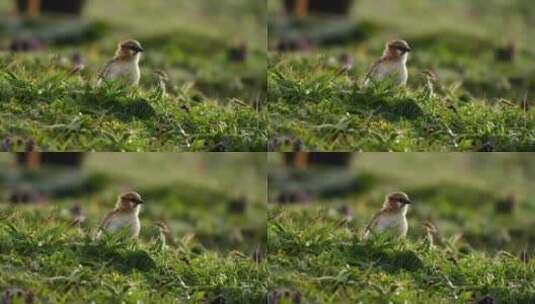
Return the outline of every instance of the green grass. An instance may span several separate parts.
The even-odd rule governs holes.
[[[205,98],[191,90],[191,86],[186,84],[179,88],[178,97],[162,96],[157,89],[149,90],[130,90],[112,86],[96,88],[77,79],[68,78],[64,71],[52,70],[49,77],[36,76],[55,67],[49,66],[55,62],[53,58],[35,60],[27,59],[20,63],[11,59],[0,60],[3,66],[15,64],[21,67],[31,65],[31,75],[19,73],[7,72],[0,79],[2,106],[2,122],[0,129],[3,138],[14,142],[18,139],[33,140],[39,150],[52,151],[198,151],[206,150],[237,151],[265,151],[265,118],[253,108],[236,103],[220,104],[217,100]],[[13,150],[20,150],[22,147],[14,146]]]
[[[504,151],[532,151],[535,138],[533,131],[535,119],[531,105],[535,86],[532,70],[535,57],[528,28],[532,21],[522,14],[523,1],[516,1],[506,10],[498,0],[485,4],[486,9],[481,9],[481,3],[458,2],[425,4],[420,1],[409,1],[395,5],[365,0],[358,1],[353,12],[357,25],[373,24],[376,29],[365,36],[366,40],[347,40],[339,46],[320,46],[308,52],[288,53],[270,52],[268,65],[269,137],[272,141],[270,149],[278,151],[298,148],[310,151],[473,151],[481,150]],[[381,55],[384,41],[397,36],[408,41],[415,50],[409,58],[409,82],[406,91],[381,85],[368,90],[361,88],[362,78],[373,61]],[[514,30],[502,34],[517,46],[515,61],[502,62],[495,59],[494,52],[509,40],[494,37],[506,29],[499,28],[504,19],[515,23]],[[438,75],[439,83],[434,96],[427,95],[425,80],[419,72],[429,68]],[[343,53],[354,59],[354,68],[348,73],[335,77],[336,72],[343,64],[339,58]],[[471,10],[479,11],[473,16],[461,16]],[[270,45],[275,46],[278,36],[270,37]],[[529,107],[524,110],[524,99]]]
[[[43,171],[19,171],[9,165],[12,155],[3,153],[0,159],[0,197],[7,198],[13,189],[39,191],[48,199],[44,204],[15,205],[2,201],[0,205],[0,293],[3,297],[8,291],[24,290],[33,293],[37,303],[137,302],[180,303],[208,303],[220,301],[227,303],[260,303],[265,299],[267,292],[267,265],[265,261],[266,237],[265,176],[265,156],[257,153],[246,154],[128,153],[109,153],[87,154],[84,170],[73,173],[51,168]],[[107,211],[112,207],[118,193],[133,188],[142,195],[146,203],[140,213],[141,231],[139,241],[124,241],[112,235],[101,242],[94,241],[96,228]],[[86,221],[79,226],[70,226],[73,219],[70,209],[75,203],[86,213]],[[163,237],[156,223],[165,223],[170,229],[169,236]],[[237,198],[245,197],[241,211],[232,207]],[[252,258],[256,252],[261,258],[259,262]]]
[[[270,274],[270,297],[287,297],[287,304],[295,297],[301,297],[303,303],[466,303],[477,303],[486,296],[494,299],[494,303],[529,303],[535,299],[535,261],[533,253],[535,235],[531,228],[534,224],[535,201],[531,182],[534,170],[532,156],[525,153],[486,154],[470,153],[355,153],[349,169],[310,167],[282,186],[280,181],[271,183],[268,197],[275,198],[282,191],[306,191],[304,176],[317,175],[310,181],[326,188],[329,182],[320,182],[330,176],[346,176],[350,174],[375,179],[368,190],[354,189],[343,195],[319,196],[309,190],[315,198],[305,203],[289,203],[278,206],[273,199],[268,212],[268,262]],[[367,243],[361,239],[364,228],[372,216],[380,207],[385,195],[392,191],[405,191],[414,203],[408,211],[409,232],[406,240],[400,241],[377,238]],[[429,221],[436,226],[445,245],[431,248],[422,224]],[[279,176],[284,169],[276,164],[282,160],[270,154],[271,177]],[[515,196],[510,212],[500,209],[505,198],[511,195]],[[352,216],[347,220],[347,212]]]
[[[1,113],[0,136],[2,140],[34,142],[37,150],[56,151],[265,151],[267,139],[267,118],[264,112],[266,73],[266,63],[264,27],[260,25],[263,3],[244,1],[200,1],[193,3],[171,4],[160,1],[131,1],[126,4],[114,4],[108,1],[97,1],[88,5],[87,19],[99,22],[107,30],[98,40],[74,45],[51,45],[47,51],[31,54],[0,54]],[[142,79],[139,89],[124,89],[115,86],[95,88],[96,74],[113,55],[117,42],[126,37],[135,38],[141,42],[147,52],[141,61]],[[67,76],[72,66],[69,58],[74,53],[84,57],[86,67],[80,76]],[[243,61],[232,61],[228,54],[242,42],[248,44],[247,58]],[[155,70],[165,70],[170,78],[166,91],[162,92]],[[235,30],[242,20],[250,23],[248,29],[236,35]],[[125,12],[119,16],[109,14],[117,11]],[[20,144],[7,150],[21,150]],[[191,19],[197,20],[195,27],[191,26]],[[3,46],[9,41],[0,41]]]

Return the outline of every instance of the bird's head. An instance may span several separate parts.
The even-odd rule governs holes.
[[[392,40],[387,43],[385,48],[384,55],[396,58],[407,58],[408,54],[408,53],[412,51],[412,49],[406,41],[402,40]]]
[[[438,78],[435,73],[431,70],[426,69],[421,71],[421,75],[425,77],[428,80],[432,81],[436,81]]]
[[[138,209],[139,205],[144,203],[144,202],[140,195],[136,192],[127,192],[120,195],[119,195],[117,203],[117,207],[125,211],[129,211],[133,210]]]
[[[155,70],[153,71],[154,75],[155,75],[161,80],[167,81],[169,80],[169,76],[165,71],[161,70]]]
[[[122,58],[128,59],[135,58],[139,58],[140,54],[145,51],[144,50],[141,45],[139,41],[135,40],[125,40],[127,41],[123,41],[118,44],[117,55],[118,56]]]
[[[412,203],[407,194],[402,192],[394,192],[389,194],[385,197],[384,208],[388,209],[395,212],[398,211],[406,210],[409,204],[413,204]]]
[[[424,222],[422,225],[428,234],[429,233],[435,233],[437,232],[437,228],[430,222]]]

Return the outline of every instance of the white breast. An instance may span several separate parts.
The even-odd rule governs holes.
[[[388,214],[380,216],[377,220],[376,225],[372,228],[372,232],[377,233],[381,233],[386,232],[396,237],[405,237],[407,233],[408,229],[408,224],[404,213],[397,213],[395,214]]]
[[[377,76],[377,80],[392,79],[395,85],[405,85],[407,80],[408,76],[407,70],[405,64],[401,61],[396,61],[387,64],[381,65],[378,69]]]
[[[375,71],[369,77],[377,81],[382,81],[386,79],[390,79],[395,85],[405,86],[408,78],[408,72],[406,66],[406,59],[402,59],[404,60],[399,60],[380,64],[376,67]],[[366,79],[364,85],[366,88],[369,84],[369,79]]]
[[[140,224],[139,219],[136,213],[132,212],[130,213],[118,214],[112,219],[106,229],[107,233],[115,233],[120,231],[123,229],[128,229],[128,238],[134,238],[138,237],[140,229]]]
[[[138,63],[133,60],[132,61],[122,62],[117,62],[110,67],[109,71],[105,77],[108,80],[120,80],[124,81],[128,85],[138,85],[140,78],[140,71]]]

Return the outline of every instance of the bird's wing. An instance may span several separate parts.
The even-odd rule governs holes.
[[[79,73],[84,69],[84,65],[83,64],[79,64],[75,66],[74,66],[69,73],[69,76],[72,76]]]
[[[102,221],[99,227],[99,230],[105,230],[108,226],[112,217],[116,214],[117,214],[118,210],[114,209],[105,216],[105,217]]]
[[[374,62],[370,68],[365,76],[365,80],[370,78],[371,76],[375,74],[379,65],[383,60],[379,60],[375,62]]]
[[[365,228],[365,233],[372,230],[376,225],[377,224],[377,220],[382,213],[380,210],[379,212],[375,213],[373,217],[371,219],[368,224]]]
[[[117,60],[118,59],[114,58],[110,60],[109,60],[103,68],[99,73],[98,75],[98,79],[102,79],[106,77],[108,75],[110,71],[112,66]]]

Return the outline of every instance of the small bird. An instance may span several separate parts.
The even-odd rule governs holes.
[[[346,53],[344,53],[339,56],[338,60],[341,65],[336,71],[333,77],[333,79],[337,78],[339,76],[346,74],[352,70],[353,68],[353,60],[350,54]]]
[[[507,197],[500,199],[499,200],[495,202],[495,209],[496,213],[508,214],[512,214],[516,208],[517,206],[517,201],[515,195],[511,193]]]
[[[439,247],[445,247],[445,243],[437,229],[433,223],[429,222],[424,222],[423,225],[426,231],[426,238],[429,243],[432,247],[438,246]]]
[[[157,86],[155,91],[155,95],[156,99],[165,98],[168,94],[172,96],[177,96],[178,94],[176,89],[172,82],[168,73],[163,70],[154,70],[153,73],[157,78],[158,82],[158,86]]]
[[[71,55],[70,60],[73,65],[72,69],[70,70],[69,75],[72,76],[79,74],[85,69],[85,63],[83,58],[79,53],[75,53]]]
[[[423,99],[432,98],[435,96],[435,87],[434,83],[436,83],[437,79],[437,78],[434,72],[430,70],[424,70],[420,73],[425,77],[426,83],[423,93]]]
[[[127,228],[128,226],[128,231],[127,238],[137,238],[140,231],[140,223],[139,219],[140,205],[144,203],[139,193],[133,192],[127,192],[118,196],[115,208],[106,215],[99,228],[99,231],[97,235],[97,239],[100,239],[103,230],[109,233],[115,233]]]
[[[408,78],[408,73],[406,65],[408,57],[408,53],[412,51],[412,49],[406,41],[402,40],[395,40],[387,43],[382,57],[372,65],[365,77],[364,83],[364,87],[368,87],[372,81],[381,81],[389,79],[395,84],[401,86],[405,86]]]
[[[227,50],[227,56],[230,62],[243,62],[247,59],[248,55],[248,45],[246,42],[242,42],[239,46],[235,47],[232,47]]]
[[[517,48],[513,42],[509,42],[507,45],[500,47],[495,50],[495,58],[497,61],[510,62],[514,61],[515,56]]]
[[[156,223],[155,225],[158,227],[159,231],[159,237],[160,238],[156,239],[155,248],[159,250],[157,251],[163,252],[166,250],[167,246],[167,240],[170,233],[169,230],[168,226],[164,223]]]
[[[86,218],[85,212],[81,206],[82,205],[77,204],[72,207],[69,210],[70,215],[72,218],[71,226],[79,226],[85,222]]]
[[[103,81],[115,81],[119,80],[129,86],[134,86],[138,85],[140,78],[140,72],[139,63],[141,56],[141,54],[144,50],[139,42],[135,40],[126,40],[118,44],[118,47],[114,57],[109,61],[107,63],[99,74],[97,85],[101,85]]]
[[[406,236],[408,229],[408,223],[406,218],[406,214],[408,209],[408,205],[412,203],[409,198],[408,195],[402,192],[394,192],[387,195],[385,198],[382,209],[374,215],[365,229],[364,239],[368,239],[371,234],[388,232],[391,236],[404,238]]]

